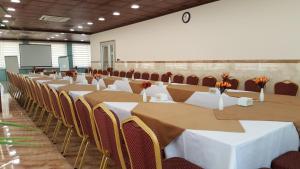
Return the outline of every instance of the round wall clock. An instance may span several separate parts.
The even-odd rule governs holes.
[[[183,12],[182,19],[183,23],[188,23],[189,22],[191,18],[191,14],[189,12],[185,12],[184,14]]]

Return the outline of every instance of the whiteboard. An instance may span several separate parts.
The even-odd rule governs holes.
[[[6,71],[10,72],[19,73],[19,68],[18,57],[16,56],[5,56],[5,59]]]
[[[61,71],[68,71],[69,69],[69,60],[67,56],[61,56],[58,58],[58,62],[60,70]]]
[[[44,67],[50,67],[52,66],[52,62],[51,45],[37,44],[20,44],[20,55],[21,67],[37,66]]]

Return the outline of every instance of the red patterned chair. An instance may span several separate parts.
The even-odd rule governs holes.
[[[98,73],[98,70],[97,69],[93,69],[92,74],[94,75]]]
[[[300,152],[292,151],[290,151],[274,159],[272,162],[271,168],[274,169],[300,169]]]
[[[178,74],[173,77],[173,82],[176,83],[183,83],[184,81],[184,76],[180,74]]]
[[[103,73],[101,69],[98,69],[97,72],[98,74],[102,74]]]
[[[108,75],[108,71],[107,70],[103,70],[102,73],[104,75]]]
[[[132,168],[137,169],[200,169],[202,168],[195,165],[189,162],[182,158],[177,157],[164,160],[162,160],[161,155],[161,151],[158,140],[156,136],[152,130],[137,117],[133,116],[132,117],[124,121],[121,125],[123,136],[124,137]]]
[[[125,71],[121,71],[120,73],[120,77],[125,77],[126,76],[126,72]]]
[[[92,113],[95,124],[96,130],[97,131],[99,136],[104,154],[103,155],[103,164],[102,168],[106,168],[109,160],[113,160],[118,167],[122,169],[129,169],[130,167],[130,163],[128,159],[128,155],[125,147],[123,138],[121,134],[120,127],[120,123],[118,118],[113,112],[106,108],[104,104],[100,104],[96,106],[95,106]]]
[[[130,71],[126,73],[126,78],[132,78],[133,74],[133,72],[130,72]]]
[[[290,81],[282,81],[284,82],[279,82],[275,84],[274,88],[275,94],[284,95],[296,96],[298,91],[298,85]]]
[[[139,72],[134,72],[134,79],[140,79],[141,77],[141,73]]]
[[[169,77],[167,73],[163,74],[162,73],[161,80],[163,82],[169,82]],[[172,78],[171,77],[171,79],[172,79]]]
[[[147,80],[149,80],[150,76],[151,75],[147,72],[143,72],[145,73],[142,73],[142,79]]]
[[[245,82],[245,91],[260,92],[260,88],[258,86],[255,82],[255,79],[250,79],[246,81]]]
[[[217,80],[215,77],[211,76],[207,76],[203,78],[202,81],[202,86],[213,87],[215,87]]]
[[[159,79],[159,74],[157,73],[152,73],[150,77],[150,80],[154,81],[158,81]]]
[[[113,76],[119,76],[119,71],[115,70],[114,72],[113,70]]]
[[[239,84],[239,80],[235,79],[229,79],[228,81],[231,85],[230,89],[236,89],[234,90],[238,89]]]
[[[187,77],[186,85],[187,84],[194,85],[198,85],[199,83],[199,77],[198,77],[194,75],[191,75]]]

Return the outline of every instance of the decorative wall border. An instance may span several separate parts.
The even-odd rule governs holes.
[[[115,63],[300,63],[300,60],[189,60],[187,61],[118,61]],[[92,61],[92,63],[96,63],[94,62]],[[97,63],[99,63],[98,61]]]

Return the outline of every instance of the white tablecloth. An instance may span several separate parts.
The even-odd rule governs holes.
[[[58,88],[68,85],[69,84],[48,84],[49,87],[53,89],[58,90]]]
[[[278,156],[288,151],[297,150],[299,146],[299,139],[298,134],[293,124],[289,122],[254,121],[240,121],[246,132],[244,133],[219,132],[215,131],[187,130],[183,133],[166,147],[165,151],[167,158],[176,157],[182,157],[206,169],[257,169],[261,167],[270,167],[271,161]],[[115,112],[121,121],[131,116],[131,111],[132,111],[137,104],[138,103],[124,103],[104,102],[107,106],[107,107]]]

